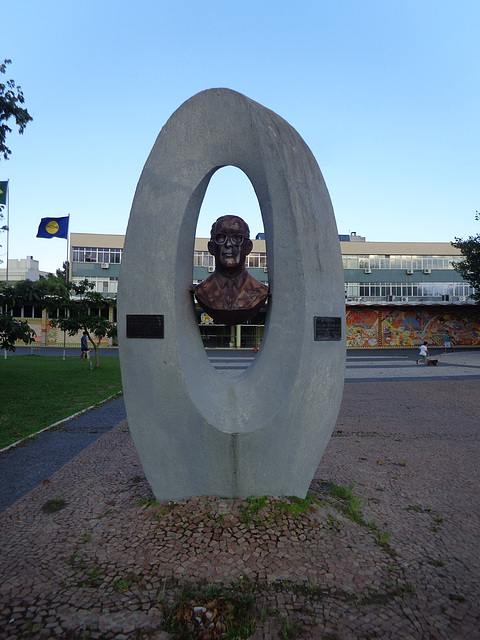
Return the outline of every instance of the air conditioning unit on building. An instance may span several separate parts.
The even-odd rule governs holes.
[[[371,269],[369,268],[365,268],[364,270],[365,274],[371,274]]]
[[[406,272],[407,275],[413,275],[413,269],[407,269]]]
[[[401,300],[403,302],[408,302],[408,297],[402,297]]]
[[[461,302],[465,302],[466,300],[466,296],[459,296],[458,299]]]
[[[266,267],[265,266],[263,270],[266,274],[268,272],[268,268]]]
[[[208,266],[208,272],[213,273],[214,271],[214,266]]]
[[[109,263],[101,263],[101,268],[104,269],[108,269],[109,267]]]
[[[431,274],[431,269],[427,268],[426,267],[423,271],[424,274]]]

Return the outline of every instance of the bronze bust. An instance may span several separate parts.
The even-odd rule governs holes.
[[[215,270],[207,279],[195,286],[194,293],[199,305],[218,323],[233,325],[242,323],[253,317],[263,306],[269,294],[268,287],[251,276],[247,271],[245,265],[246,256],[252,251],[253,244],[249,236],[249,227],[241,217],[230,215],[219,217],[212,227],[208,250],[215,258]]]

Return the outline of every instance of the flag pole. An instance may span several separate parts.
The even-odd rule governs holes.
[[[8,286],[9,272],[9,230],[10,225],[9,220],[9,191],[10,193],[9,184],[9,180],[7,180],[6,207],[7,205],[7,232],[6,255],[6,283]]]
[[[8,272],[9,252],[9,180],[7,180],[6,200],[7,216],[7,230],[6,228],[7,233],[6,254],[6,285],[8,285],[9,271]],[[4,359],[7,360],[7,348],[4,351]]]
[[[68,283],[69,269],[69,222],[70,214],[68,214],[67,239],[66,237],[67,245],[66,243],[67,251],[66,257],[65,272],[66,284]],[[64,337],[63,356],[63,360],[65,360],[66,346],[66,332],[64,329]]]

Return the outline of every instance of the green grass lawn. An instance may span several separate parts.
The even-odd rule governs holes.
[[[90,369],[89,364],[78,357],[45,356],[29,355],[17,356],[13,353],[8,355],[6,359],[0,357],[0,387],[1,391],[0,412],[0,449],[11,444],[88,407],[96,404],[121,391],[121,381],[119,357],[100,357],[100,369]]]

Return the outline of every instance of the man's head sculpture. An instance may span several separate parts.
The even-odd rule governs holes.
[[[209,252],[215,257],[215,271],[207,279],[196,286],[194,292],[198,303],[216,322],[231,325],[239,324],[252,318],[263,306],[268,296],[268,287],[248,274],[245,267],[246,256],[252,251],[253,244],[249,236],[249,227],[243,219],[237,216],[227,215],[218,218],[211,228],[211,235],[208,245]]]

